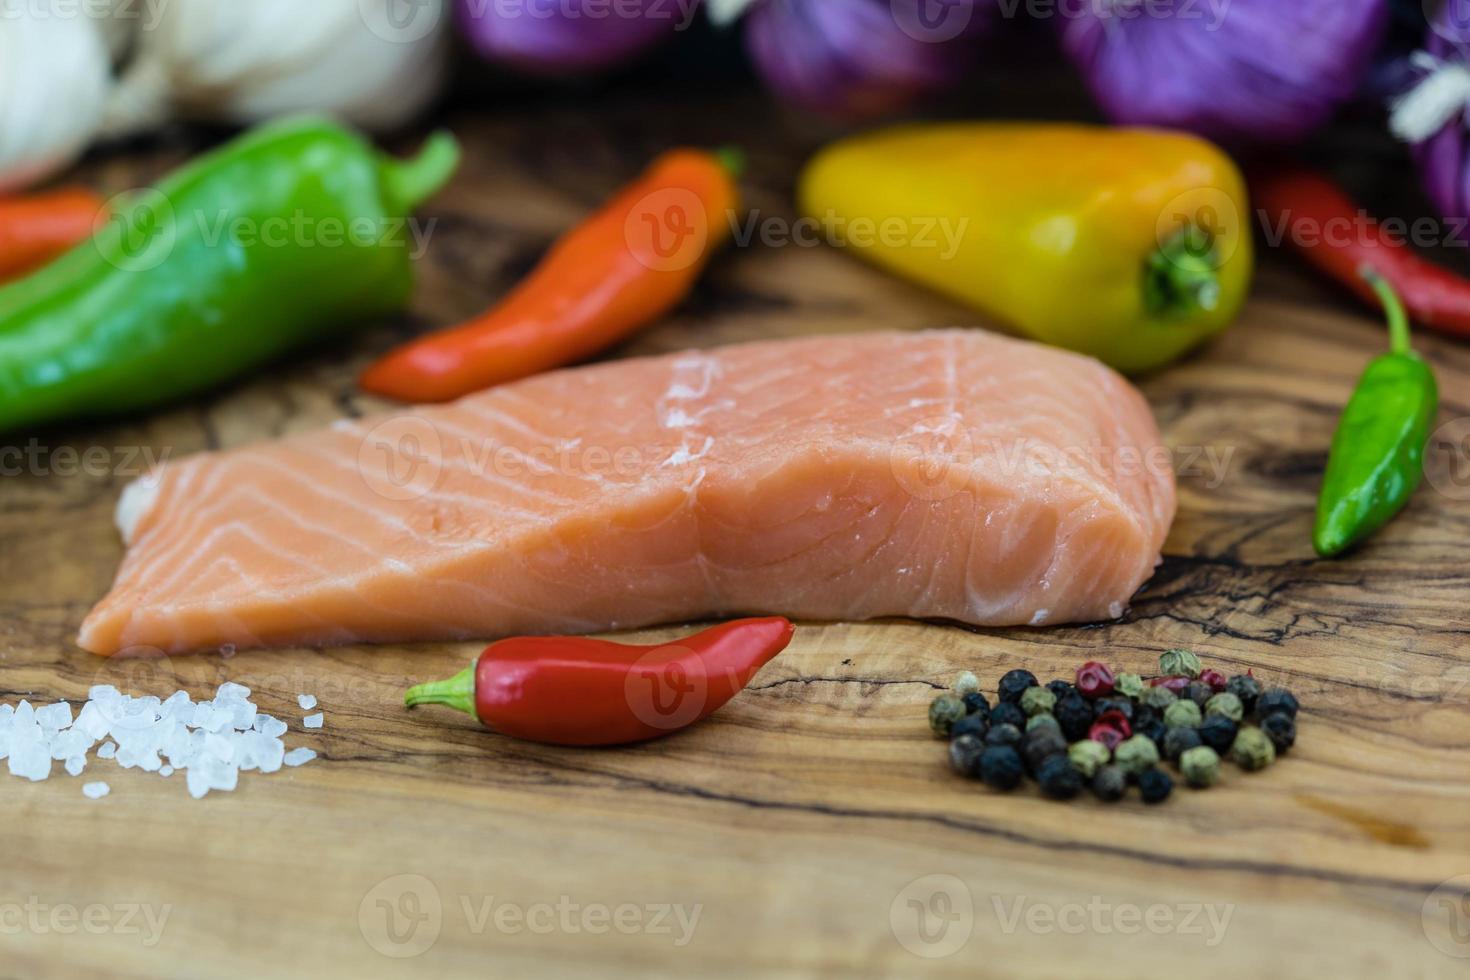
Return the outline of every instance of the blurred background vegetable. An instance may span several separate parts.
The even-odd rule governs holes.
[[[513,4],[473,0],[457,0],[458,21],[471,45],[485,58],[500,65],[541,76],[597,71],[621,65],[667,39],[688,23],[683,5],[666,0],[621,0],[613,5],[604,0],[518,0]]]
[[[1425,33],[1424,48],[1415,54],[1411,63],[1415,72],[1411,88],[1395,101],[1389,127],[1397,137],[1411,144],[1424,189],[1443,217],[1454,219],[1470,218],[1470,82],[1470,0],[1443,0]]]
[[[34,269],[86,239],[105,218],[105,204],[99,196],[85,188],[75,187],[24,197],[0,197],[0,283]]]
[[[1388,20],[1387,0],[1234,0],[1218,7],[1200,4],[1189,16],[1175,3],[1156,10],[1145,0],[1112,0],[1102,3],[1061,0],[1061,41],[1105,112],[1116,122],[1185,129],[1228,143],[1287,143],[1301,140],[1324,122],[1356,92],[1384,35]]]

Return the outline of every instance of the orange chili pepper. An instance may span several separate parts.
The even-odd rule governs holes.
[[[734,155],[679,148],[663,155],[639,178],[594,215],[557,242],[531,274],[498,305],[477,319],[405,345],[371,366],[360,379],[365,390],[404,401],[438,402],[583,360],[624,339],[669,311],[685,298],[714,252],[730,234],[730,215],[739,205]]]
[[[90,237],[104,217],[104,200],[85,188],[64,188],[40,194],[9,198],[0,197],[0,280],[7,280],[33,270]]]

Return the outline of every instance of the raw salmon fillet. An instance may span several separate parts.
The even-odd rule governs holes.
[[[126,489],[118,522],[130,546],[113,589],[85,619],[78,642],[97,654],[238,647],[484,638],[523,633],[595,631],[742,613],[767,613],[822,620],[901,616],[949,619],[987,627],[1116,618],[1155,566],[1176,505],[1172,468],[1145,400],[1124,379],[1091,359],[978,330],[783,340],[610,363],[550,374],[474,395],[451,405],[339,422],[326,430],[170,463]]]

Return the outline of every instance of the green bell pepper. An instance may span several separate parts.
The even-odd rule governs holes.
[[[154,189],[125,194],[96,236],[27,278],[0,289],[0,432],[70,418],[104,416],[136,411],[201,391],[270,361],[292,348],[331,336],[353,322],[402,310],[409,298],[413,279],[408,219],[412,209],[442,186],[458,166],[459,150],[449,133],[437,133],[413,161],[387,159],[355,133],[324,119],[303,116],[262,126],[175,172]]]

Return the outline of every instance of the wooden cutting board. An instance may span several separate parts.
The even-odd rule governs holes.
[[[509,742],[450,712],[405,713],[400,696],[409,679],[448,676],[478,652],[475,644],[273,652],[110,663],[81,652],[72,641],[83,614],[107,589],[121,554],[111,509],[143,452],[176,456],[295,432],[380,407],[354,391],[355,370],[398,340],[482,309],[527,270],[553,238],[673,141],[718,144],[738,130],[751,157],[750,202],[764,220],[789,220],[792,176],[815,135],[765,115],[760,100],[715,103],[690,96],[648,108],[635,102],[448,118],[468,146],[464,172],[425,215],[436,219],[412,314],[197,401],[137,419],[11,439],[28,462],[0,480],[0,698],[78,699],[96,682],[164,696],[181,686],[202,697],[226,678],[252,687],[262,708],[292,722],[288,743],[317,749],[320,760],[194,802],[182,783],[94,761],[86,776],[111,782],[112,795],[92,803],[66,775],[38,785],[0,777],[0,975],[9,976],[313,976],[738,975],[1163,976],[1465,976],[1470,954],[1470,907],[1449,899],[1470,882],[1470,544],[1470,479],[1462,427],[1447,429],[1430,453],[1429,482],[1398,521],[1350,560],[1317,562],[1308,545],[1314,498],[1335,420],[1358,372],[1386,340],[1376,319],[1269,253],[1241,324],[1200,356],[1143,383],[1180,467],[1180,511],[1161,567],[1122,623],[1080,628],[977,631],[908,622],[803,624],[794,645],[709,724],[649,746],[574,752]],[[927,702],[964,668],[990,685],[1015,665],[1050,679],[1093,657],[1145,673],[1166,646],[1191,646],[1213,666],[1290,686],[1303,700],[1299,748],[1263,774],[1228,773],[1210,792],[1178,791],[1165,806],[1047,803],[1031,789],[1003,796],[953,776],[924,719]],[[756,245],[726,253],[690,304],[614,356],[773,337],[981,323],[974,314],[869,269],[836,249]],[[151,180],[182,158],[185,145],[103,156],[80,176],[109,192]],[[1470,409],[1470,347],[1421,335],[1444,389],[1444,422],[1463,426]],[[326,727],[302,733],[297,693],[318,696]]]

